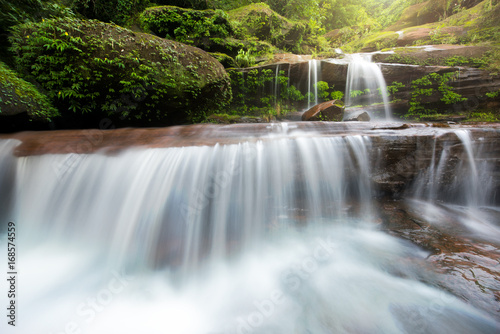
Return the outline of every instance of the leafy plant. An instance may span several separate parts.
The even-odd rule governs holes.
[[[387,91],[389,95],[393,95],[397,93],[401,87],[402,88],[406,86],[404,84],[400,82],[395,81],[391,83],[393,84],[387,86]]]
[[[412,90],[411,99],[409,102],[410,106],[407,116],[412,116],[416,118],[419,118],[424,115],[436,114],[438,110],[429,108],[427,103],[423,102],[423,97],[429,97],[435,95],[440,96],[440,101],[447,105],[458,103],[466,100],[466,98],[455,92],[453,87],[448,84],[449,82],[454,80],[458,76],[458,72],[450,72],[442,74],[436,73],[431,73],[419,79],[412,81],[411,86]]]
[[[244,51],[246,50],[240,49],[237,55],[234,59],[234,63],[235,67],[242,68],[251,67],[255,65],[255,58],[250,52],[250,50]]]
[[[344,97],[344,92],[340,91],[333,91],[331,94],[331,99],[334,100],[342,100]]]

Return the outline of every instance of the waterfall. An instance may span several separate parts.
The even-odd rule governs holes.
[[[23,333],[65,333],[69,331],[85,333],[184,333],[189,334],[306,333],[418,333],[497,333],[498,325],[490,316],[437,287],[423,262],[430,253],[378,229],[380,217],[374,202],[373,165],[385,163],[377,157],[376,138],[362,131],[332,130],[326,135],[300,129],[292,131],[293,126],[285,123],[267,127],[268,133],[255,131],[249,138],[223,144],[196,146],[152,148],[135,147],[112,153],[100,152],[85,154],[50,154],[15,157],[13,153],[20,142],[16,140],[0,140],[0,183],[11,198],[3,218],[18,224],[20,322],[16,329]],[[474,160],[480,152],[471,134],[457,132],[465,144],[471,143],[465,154]],[[455,148],[451,147],[430,163],[434,178],[439,178],[440,167]],[[473,173],[471,160],[456,168]],[[208,138],[210,132],[199,131],[191,137]],[[0,234],[0,248],[7,249],[6,236]],[[226,139],[232,127],[219,127]],[[478,177],[485,170],[475,164]],[[6,282],[2,280],[0,290],[7,291]],[[6,269],[6,255],[0,264]]]
[[[422,213],[424,219],[440,226],[446,225],[450,221],[449,217],[454,217],[454,221],[462,222],[467,236],[476,235],[487,240],[500,240],[500,226],[490,223],[496,220],[492,215],[490,211],[496,212],[495,204],[497,200],[496,187],[492,177],[495,167],[490,162],[489,153],[493,148],[479,140],[473,140],[469,131],[465,130],[457,130],[452,133],[459,139],[462,150],[457,151],[457,145],[453,142],[447,143],[438,150],[436,139],[432,148],[432,159],[429,167],[423,170],[410,189],[408,196],[419,201],[411,203]]]
[[[308,60],[308,91],[307,95],[308,101],[308,109],[318,104],[318,91],[317,84],[319,80],[318,77],[321,70],[321,61],[314,59]]]
[[[347,107],[352,107],[358,105],[362,105],[366,106],[373,105],[377,103],[383,103],[382,115],[375,115],[371,112],[371,119],[387,120],[391,120],[392,118],[386,84],[379,66],[371,61],[372,54],[351,54],[348,69],[345,98]]]

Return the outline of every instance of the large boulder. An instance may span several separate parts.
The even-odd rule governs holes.
[[[310,53],[319,47],[321,43],[318,39],[313,27],[306,22],[297,21],[293,22],[273,11],[268,4],[262,3],[254,3],[228,12],[230,18],[234,25],[238,25],[239,31],[242,39],[256,38],[263,42],[267,42],[281,49],[286,49],[298,54]]]
[[[126,119],[146,125],[156,121],[161,121],[165,124],[174,124],[189,121],[200,121],[210,114],[223,108],[232,99],[229,78],[223,66],[207,53],[200,49],[147,34],[137,33],[114,25],[91,20],[61,19],[54,19],[36,23],[29,23],[15,27],[11,40],[19,68],[42,86],[61,112],[70,118],[78,114],[92,113],[97,118],[113,116],[122,120]],[[67,110],[75,111],[69,114]]]
[[[341,101],[336,100],[325,102],[317,105],[313,107],[307,111],[302,115],[302,121],[334,121],[339,122],[343,120],[344,108]]]

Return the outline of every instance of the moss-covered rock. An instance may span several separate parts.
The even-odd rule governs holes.
[[[18,66],[44,88],[61,111],[72,110],[77,114],[94,113],[96,117],[115,116],[124,119],[140,120],[144,122],[162,120],[169,124],[191,121],[198,121],[210,114],[224,107],[231,99],[230,81],[222,65],[207,53],[199,49],[179,43],[162,39],[148,34],[138,33],[102,22],[70,19],[53,19],[35,24],[31,23],[18,26],[14,30],[12,39],[13,49],[17,55]]]
[[[292,29],[293,25],[289,20],[273,11],[266,3],[256,3],[233,10],[228,13],[230,18],[234,25],[237,25],[240,30],[240,33],[244,36],[252,36],[258,38],[259,40],[271,42],[272,44],[277,45],[283,43],[285,35]]]
[[[51,104],[49,100],[44,94],[40,93],[34,85],[18,77],[16,73],[9,69],[4,63],[0,62],[0,116],[11,116],[26,113],[30,120],[49,121],[54,117],[59,115],[57,110]]]
[[[240,38],[244,39],[253,38],[270,43],[278,48],[288,50],[294,53],[308,53],[326,47],[327,43],[325,39],[321,36],[324,32],[319,26],[315,26],[308,22],[296,21],[298,22],[291,21],[275,12],[266,3],[255,3],[228,12],[231,22],[237,29]]]
[[[227,53],[226,46],[223,42],[224,39],[234,35],[233,29],[225,12],[218,10],[198,10],[182,8],[174,6],[160,6],[148,8],[143,11],[140,17],[140,21],[142,28],[153,33],[158,36],[201,48],[206,51]]]

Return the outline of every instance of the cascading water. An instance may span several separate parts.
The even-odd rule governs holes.
[[[351,54],[348,69],[345,98],[346,100],[346,107],[352,107],[358,105],[369,106],[367,105],[381,104],[382,115],[372,113],[371,118],[381,120],[391,120],[392,118],[386,84],[379,66],[371,61],[372,54]]]
[[[3,186],[13,174],[16,181],[10,186],[12,199],[5,217],[18,225],[20,319],[16,329],[24,333],[189,333],[198,334],[299,333],[496,333],[499,325],[486,315],[431,284],[433,277],[422,263],[428,253],[377,229],[378,214],[372,203],[371,161],[375,152],[372,137],[361,134],[344,134],[325,136],[296,132],[288,135],[288,124],[273,125],[280,131],[225,145],[160,148],[130,148],[118,154],[50,154],[15,158],[11,153],[20,142],[9,140],[0,142],[2,158],[0,181]],[[1,240],[0,247],[6,249],[5,235]]]
[[[492,159],[488,154],[494,149],[480,140],[473,140],[468,130],[457,130],[452,133],[458,138],[463,149],[457,152],[457,144],[447,144],[438,151],[436,142],[434,143],[431,163],[429,167],[421,172],[409,194],[427,221],[443,225],[447,221],[446,217],[455,217],[454,221],[458,221],[462,223],[467,234],[471,235],[475,234],[484,239],[500,240],[500,225],[490,223],[495,221],[490,212],[496,213],[495,203],[497,202],[495,184],[492,179],[495,167],[488,161]]]
[[[308,61],[308,91],[307,95],[308,101],[308,109],[318,104],[318,89],[317,84],[319,80],[318,78],[321,70],[321,61],[314,59]]]

